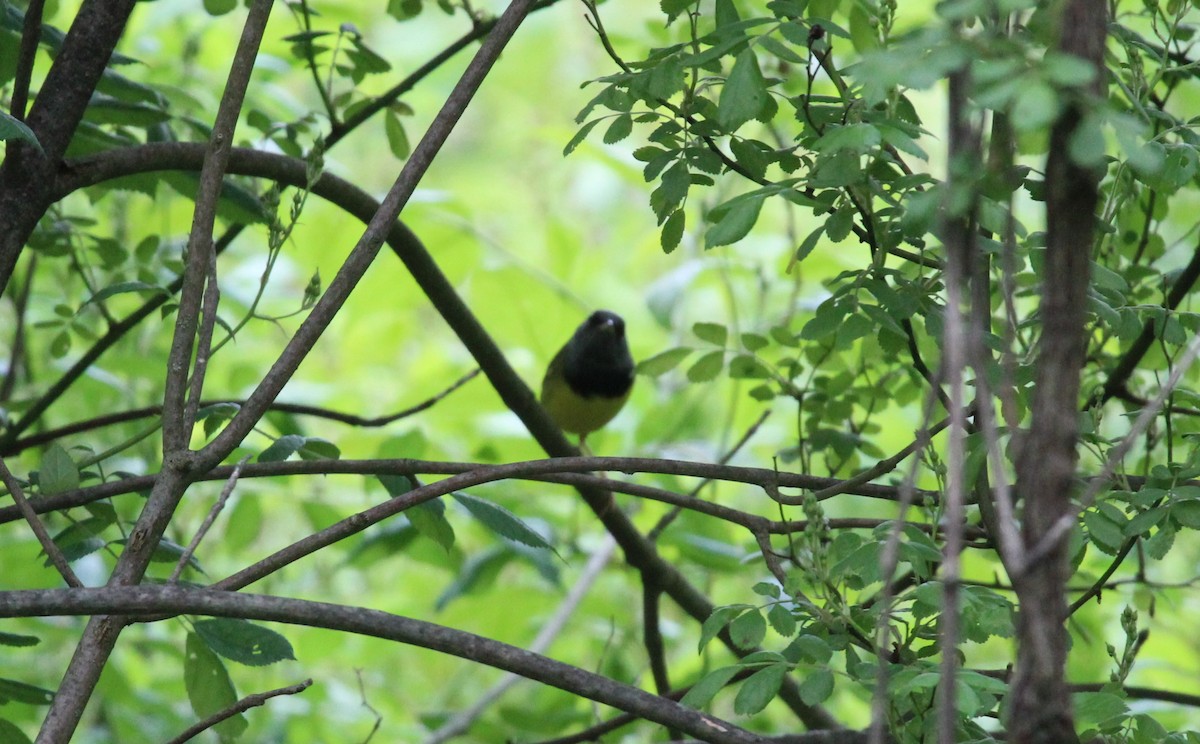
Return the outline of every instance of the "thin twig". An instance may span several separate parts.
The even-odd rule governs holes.
[[[325,292],[242,408],[216,437],[198,454],[198,463],[202,469],[214,466],[228,455],[250,432],[311,350],[375,258],[384,240],[395,224],[400,213],[497,58],[533,4],[531,0],[513,0],[485,40],[412,153],[366,229]]]
[[[1038,564],[1071,530],[1082,512],[1091,506],[1098,494],[1108,486],[1117,463],[1121,462],[1154,419],[1185,373],[1200,354],[1200,335],[1196,335],[1191,341],[1166,382],[1152,401],[1143,408],[1130,430],[1122,440],[1109,454],[1098,475],[1092,479],[1083,495],[1075,505],[1049,528],[1042,538],[1027,554],[1017,573],[1022,576],[1030,567]]]
[[[47,556],[68,585],[77,588],[84,585],[74,573],[65,556],[51,538],[40,518],[27,500],[19,483],[8,468],[4,460],[0,457],[0,479],[4,484],[41,545]]]
[[[445,389],[419,403],[383,416],[367,417],[306,404],[275,402],[269,407],[271,411],[316,417],[352,426],[370,428],[380,427],[429,409],[450,395],[466,383],[480,374],[481,370],[477,368],[461,377]],[[7,447],[0,451],[0,455],[8,455],[64,437],[113,425],[160,415],[162,411],[161,404],[107,414],[51,429],[15,441]],[[244,399],[213,399],[200,401],[200,409],[220,404],[244,405]]]
[[[232,717],[252,708],[262,706],[271,698],[283,695],[294,695],[303,691],[312,685],[312,679],[307,679],[300,683],[260,693],[248,695],[226,708],[194,724],[186,729],[177,736],[169,740],[166,744],[184,744],[205,731]]]
[[[727,464],[750,440],[770,415],[770,410],[763,412],[755,422],[750,426],[739,440],[717,462],[722,465]],[[665,529],[677,518],[683,507],[677,506],[663,516],[647,534],[647,539],[655,542]],[[712,481],[706,478],[695,486],[688,494],[692,497],[698,497],[700,491]]]
[[[616,548],[615,540],[609,534],[592,554],[579,577],[553,615],[542,628],[528,647],[534,653],[543,653],[558,636],[611,559]],[[481,714],[521,679],[517,674],[506,673],[498,682],[482,694],[470,708],[456,715],[432,733],[424,744],[440,744],[466,731]]]
[[[234,466],[233,471],[229,476],[217,500],[209,511],[191,542],[181,555],[169,578],[169,582],[177,582],[185,567],[191,560],[200,543],[209,530],[224,507],[233,491],[243,467],[249,460],[252,455],[246,455]]]

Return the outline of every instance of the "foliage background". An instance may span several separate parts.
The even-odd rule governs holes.
[[[737,245],[703,250],[703,235],[691,229],[673,255],[663,255],[640,164],[632,156],[644,133],[607,145],[595,134],[565,159],[561,151],[578,129],[573,119],[597,89],[579,84],[614,71],[578,5],[563,2],[534,14],[520,30],[403,215],[533,388],[547,360],[589,310],[602,306],[623,313],[638,360],[677,346],[711,349],[692,330],[697,321],[764,334],[786,317],[799,329],[826,295],[825,281],[862,263],[867,252],[851,240],[835,245],[823,239],[802,266],[786,270],[796,243],[818,224],[809,214],[768,205],[753,232]],[[449,553],[397,520],[259,582],[257,591],[369,606],[527,646],[601,543],[601,532],[573,492],[564,487],[508,481],[476,490],[546,532],[562,557],[512,548],[448,505],[458,540]],[[362,637],[289,626],[296,660],[263,667],[230,666],[238,691],[250,692],[314,678],[314,688],[248,714],[247,742],[362,740],[380,715],[379,741],[418,741],[447,714],[470,705],[498,674],[459,660]],[[397,410],[433,396],[475,365],[393,257],[382,255],[280,399],[371,416]],[[754,382],[687,372],[687,363],[659,377],[641,377],[627,411],[589,442],[596,453],[715,461],[770,407],[772,413],[734,463],[786,467],[795,436],[795,404],[782,398],[766,406],[747,395]],[[538,458],[542,453],[481,378],[426,411],[375,430],[276,415],[230,459],[261,452],[278,434],[299,431],[336,442],[344,458],[393,457],[501,462]],[[1194,631],[1196,545],[1182,541],[1153,578],[1179,587],[1118,586],[1071,619],[1075,641],[1095,651],[1071,654],[1070,680],[1105,681],[1112,664],[1102,644],[1122,642],[1117,619],[1127,603],[1154,619],[1130,683],[1195,694],[1199,649]],[[243,15],[241,7],[213,17],[198,3],[156,2],[139,5],[122,51],[147,63],[122,70],[167,94],[173,115],[210,124]],[[378,482],[354,476],[243,481],[200,557],[208,579],[221,577],[310,531],[386,498]],[[134,627],[105,673],[90,712],[86,741],[164,740],[194,720],[181,676],[186,620]],[[640,635],[638,578],[613,560],[549,654],[650,688]],[[81,193],[62,204],[63,215],[92,215],[94,234],[112,234],[127,251],[155,234],[165,243],[150,262],[136,255],[106,273],[84,239],[78,248],[92,275],[131,280],[147,269],[165,276],[191,224],[191,202],[160,185],[153,199],[130,190],[107,193],[94,205]],[[159,382],[173,318],[148,323],[77,382],[47,420],[49,426],[161,401]],[[379,4],[322,2],[315,27],[330,30],[351,22],[393,70],[363,79],[361,92],[377,95],[467,30],[465,19],[428,7],[416,19],[398,23]],[[732,526],[686,514],[663,538],[663,552],[719,604],[762,601],[750,587],[767,576],[752,539]],[[265,313],[294,311],[314,270],[329,278],[361,231],[361,225],[322,201],[311,198],[266,290]],[[295,18],[279,8],[271,21],[247,106],[281,122],[321,109],[309,76],[283,38],[297,31]],[[470,733],[479,742],[531,738],[592,720],[592,705],[561,692],[527,683],[505,697]],[[101,326],[88,290],[64,264],[54,281],[35,284],[30,305],[34,321],[54,322],[59,304],[71,308],[70,351],[53,350],[51,333],[33,339],[34,378],[54,378]],[[299,321],[248,324],[210,367],[206,397],[243,397]],[[6,669],[24,663],[22,681],[52,690],[62,675],[82,620],[6,621],[5,630],[41,636],[37,649],[4,648]],[[326,155],[326,168],[379,195],[402,163],[386,148],[382,122],[374,120]],[[225,318],[250,302],[264,262],[265,228],[249,229],[219,261]],[[653,4],[611,3],[600,8],[618,50],[676,41]],[[664,631],[677,681],[731,660],[714,646],[697,655],[698,625],[664,602]],[[1,549],[9,589],[58,586],[33,537],[10,524]],[[411,142],[423,131],[466,62],[461,54],[403,98],[413,113],[400,118]],[[920,422],[920,399],[910,395],[875,412],[871,443],[882,456],[906,446]],[[168,536],[185,545],[221,488],[215,483],[192,487]],[[1175,237],[1193,237],[1194,194],[1175,200],[1162,228],[1166,265],[1182,252]],[[932,173],[944,172],[940,94],[918,93]],[[726,484],[705,489],[704,498],[776,518],[775,506],[756,488]],[[127,451],[108,469],[150,473],[158,467],[158,442],[152,436]],[[1010,640],[966,645],[968,667],[1002,668],[1012,655]],[[828,703],[838,719],[866,724],[869,702],[846,685]],[[891,506],[849,496],[826,507],[827,516],[894,516]],[[139,421],[69,440],[98,452],[144,429]],[[101,550],[75,563],[86,584],[103,582],[113,557]],[[1194,713],[1143,702],[1169,729],[1195,724]],[[3,715],[32,733],[43,708],[9,703]],[[667,510],[662,505],[621,498],[646,530]],[[996,579],[992,559],[967,555],[967,576],[983,583]],[[689,207],[698,214],[731,196],[739,186],[724,182]],[[903,23],[916,27],[932,18],[932,3],[905,3]],[[750,727],[786,726],[784,712],[769,707]],[[1108,561],[1093,551],[1080,568],[1080,578],[1098,575]],[[24,473],[39,467],[39,453],[28,451],[8,464]],[[51,3],[48,22],[66,24],[74,9]],[[109,302],[117,315],[138,305],[137,294]],[[132,520],[141,501],[125,496],[115,506]],[[732,696],[721,696],[713,711],[733,719]],[[238,138],[262,143],[244,116]],[[668,477],[646,479],[682,491],[691,486]],[[651,737],[648,727],[631,729],[629,741]],[[12,306],[4,304],[0,324],[14,323]]]

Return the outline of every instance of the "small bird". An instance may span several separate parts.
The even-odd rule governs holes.
[[[598,309],[583,322],[550,362],[543,380],[540,400],[553,420],[565,431],[579,434],[581,447],[587,435],[605,425],[621,410],[628,398],[634,381],[634,363],[626,341],[624,321],[616,313]]]

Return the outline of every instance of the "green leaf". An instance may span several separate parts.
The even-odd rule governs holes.
[[[760,213],[764,199],[763,195],[755,195],[749,198],[735,198],[717,209],[728,207],[714,226],[707,231],[705,238],[705,249],[731,244],[746,236],[756,222]]]
[[[761,613],[756,609],[752,608],[739,616],[729,625],[730,636],[737,647],[743,649],[750,649],[760,644],[765,636],[766,630],[766,622]]]
[[[1096,78],[1097,71],[1092,63],[1076,55],[1051,50],[1046,52],[1039,66],[1039,70],[1049,80],[1057,85],[1065,87],[1073,87],[1086,85]]]
[[[1091,509],[1083,513],[1083,521],[1092,542],[1099,548],[1110,555],[1116,553],[1124,541],[1123,534],[1123,524],[1116,523],[1099,509]]]
[[[80,482],[79,471],[72,458],[62,446],[56,443],[52,443],[43,455],[39,468],[38,481],[42,495],[52,495],[77,489]]]
[[[85,302],[84,305],[100,301],[119,294],[136,292],[169,296],[170,294],[163,286],[137,281],[126,281],[110,285],[101,289]]]
[[[376,476],[391,498],[395,498],[406,494],[415,488],[419,487],[419,483],[412,476],[406,475],[380,474]]]
[[[1068,150],[1071,160],[1076,164],[1083,167],[1097,167],[1103,165],[1106,156],[1105,125],[1103,116],[1092,114],[1084,117],[1071,134],[1068,143]]]
[[[754,673],[741,685],[734,702],[734,711],[740,715],[751,715],[759,712],[765,708],[777,694],[787,671],[787,666],[782,664],[774,664]]]
[[[748,605],[730,605],[716,608],[703,623],[701,636],[698,646],[698,652],[702,651],[706,646],[721,630],[725,628],[734,617],[747,609]]]
[[[70,524],[53,536],[52,540],[59,548],[69,562],[71,562],[104,548],[106,542],[100,535],[111,522],[105,519],[92,517]],[[45,565],[52,565],[48,558]]]
[[[614,119],[605,132],[602,139],[605,144],[614,144],[628,137],[632,131],[632,117],[627,114],[623,114]]]
[[[770,379],[770,370],[758,358],[751,354],[737,354],[729,361],[729,376],[733,379]]]
[[[801,262],[809,256],[815,247],[823,233],[824,235],[825,225],[821,225],[811,232],[800,245],[796,250],[794,259],[797,263]]]
[[[205,437],[212,437],[216,430],[220,428],[223,423],[231,419],[240,409],[240,405],[230,402],[211,404],[199,410],[197,414],[197,421],[202,420]]]
[[[732,132],[746,122],[759,116],[762,112],[769,94],[754,52],[751,48],[746,48],[737,55],[732,69],[722,89],[718,103],[717,120],[726,132]]]
[[[237,6],[237,0],[203,0],[203,6],[206,12],[213,16],[219,16],[224,15],[234,10]]]
[[[52,702],[54,695],[53,691],[38,687],[22,682],[10,679],[0,678],[0,704],[11,702],[16,702],[34,705],[48,705]]]
[[[404,513],[421,535],[431,540],[440,546],[448,553],[454,547],[455,537],[453,528],[444,517],[445,506],[440,500],[434,500],[421,503],[407,509]]]
[[[601,119],[594,119],[584,124],[568,142],[563,151],[564,156],[570,155],[583,141],[594,128],[600,123]]]
[[[394,110],[390,109],[386,111],[384,120],[386,137],[391,151],[394,156],[402,160],[407,159],[411,151],[411,146],[402,122],[399,116]]]
[[[1020,132],[1027,132],[1044,128],[1050,125],[1058,116],[1061,104],[1057,92],[1050,86],[1038,80],[1034,79],[1019,87],[1011,115],[1012,125]]]
[[[797,623],[793,614],[785,607],[781,604],[774,604],[768,611],[767,618],[772,628],[780,635],[785,637],[789,637],[795,633],[797,628]]]
[[[834,678],[832,672],[827,668],[816,668],[807,673],[799,686],[799,692],[802,700],[809,705],[819,705],[829,698],[832,693],[834,685]]]
[[[289,434],[278,438],[258,455],[257,461],[261,463],[284,461],[306,444],[307,438],[296,434]]]
[[[693,5],[697,4],[698,0],[660,0],[660,6],[663,12],[667,17],[668,24],[681,13]]]
[[[336,445],[329,441],[319,437],[306,437],[303,446],[297,450],[297,453],[302,460],[336,460],[340,458],[340,450]]]
[[[456,492],[451,495],[458,503],[465,507],[472,516],[489,529],[504,538],[530,547],[553,551],[553,546],[531,527],[510,511],[496,503],[460,492]]]
[[[651,377],[658,377],[675,368],[694,351],[690,348],[679,347],[664,351],[638,363],[636,367],[637,373]]]
[[[185,688],[195,716],[200,719],[206,718],[233,705],[237,700],[236,690],[222,661],[205,643],[197,633],[189,632],[186,639],[184,673]],[[238,714],[217,725],[215,730],[224,737],[238,738],[249,725],[242,714]]]
[[[693,325],[693,332],[699,339],[720,347],[724,347],[726,343],[728,333],[727,329],[724,325],[710,322],[700,322]]]
[[[850,151],[858,154],[862,154],[878,147],[882,141],[882,135],[876,127],[870,124],[858,123],[828,129],[815,143],[815,149],[822,153],[829,154],[840,151]]]
[[[44,155],[44,151],[34,132],[23,122],[4,112],[0,112],[0,141],[12,140],[16,139],[27,142]]]
[[[738,666],[730,666],[717,669],[707,674],[694,684],[679,702],[683,705],[698,709],[702,708],[707,705],[718,692],[723,689],[740,670]]]
[[[170,114],[159,106],[142,103],[119,100],[106,95],[93,94],[85,113],[85,119],[92,124],[108,124],[144,128],[153,127],[171,120]]]
[[[1081,728],[1092,725],[1102,725],[1115,719],[1122,718],[1129,714],[1129,708],[1127,702],[1119,696],[1108,692],[1089,692],[1072,695],[1075,707],[1076,721]]]
[[[1187,499],[1182,499],[1171,504],[1170,511],[1171,517],[1182,526],[1192,529],[1200,529],[1200,499],[1189,498]]]
[[[852,209],[843,207],[834,212],[826,221],[824,226],[825,232],[832,242],[838,243],[846,239],[849,235],[853,226],[853,218],[854,214]]]
[[[687,379],[694,383],[707,382],[715,379],[724,366],[724,351],[716,350],[703,355],[687,370]]]
[[[230,618],[213,618],[194,622],[194,629],[212,651],[225,658],[249,666],[265,666],[279,661],[295,659],[292,647],[285,637],[275,631],[242,619]]]
[[[681,207],[671,212],[663,223],[660,239],[660,246],[664,252],[670,254],[680,244],[687,220],[685,212]]]
[[[718,29],[739,22],[741,19],[732,0],[716,0],[715,5],[715,22]]]
[[[0,744],[32,744],[31,740],[27,737],[23,731],[10,721],[0,718]]]
[[[14,647],[27,647],[39,644],[42,640],[38,637],[4,632],[0,632],[0,645]]]
[[[808,661],[817,664],[825,664],[832,658],[833,650],[827,641],[819,637],[809,634],[799,635],[789,646],[789,650],[799,655],[799,659]]]

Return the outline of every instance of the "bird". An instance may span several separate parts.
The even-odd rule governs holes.
[[[543,379],[540,400],[552,419],[565,431],[579,435],[582,448],[588,434],[601,428],[617,415],[627,401],[634,382],[634,364],[625,335],[625,323],[618,314],[604,310],[596,310],[583,322],[550,362]]]

